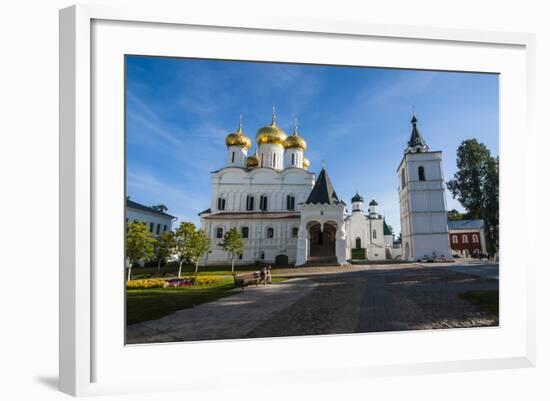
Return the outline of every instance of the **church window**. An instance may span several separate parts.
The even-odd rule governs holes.
[[[375,230],[374,229],[372,235],[375,240],[377,237],[377,231]]]
[[[274,236],[274,229],[272,227],[268,227],[270,228],[267,228],[267,238],[273,238]]]
[[[404,168],[401,172],[401,185],[402,189],[404,189],[406,185],[405,177],[405,173]]]
[[[167,230],[167,225],[164,225],[163,228],[163,232],[166,232]]]
[[[287,195],[287,210],[295,210],[295,197],[291,195]]]
[[[260,210],[265,211],[267,211],[268,205],[268,200],[267,196],[263,195],[261,195],[260,198]]]
[[[274,152],[273,157],[273,163],[272,167],[275,168],[276,166],[276,155]]]
[[[242,227],[241,230],[242,238],[248,238],[249,236],[249,228],[247,227]]]
[[[223,229],[222,227],[218,227],[216,230],[216,238],[223,238]]]
[[[462,234],[462,242],[464,243],[468,243],[469,241],[468,242],[468,237],[465,233],[463,236]]]
[[[359,237],[357,237],[355,243],[356,241],[355,248],[360,249],[361,247],[361,238]]]
[[[162,224],[158,223],[156,229],[156,233],[157,235],[161,233],[160,232],[161,225]]]
[[[246,210],[250,211],[254,210],[254,196],[250,195],[248,195],[246,201]]]
[[[425,181],[425,171],[423,166],[419,166],[418,168],[418,172],[419,180],[421,181]]]
[[[260,259],[263,260],[265,259],[265,254],[266,253],[262,252],[260,254]]]
[[[233,150],[232,154],[232,158],[231,162],[234,163],[235,161],[235,153]]]
[[[479,241],[478,235],[477,234],[473,234],[472,237],[472,242],[474,243],[478,243]]]
[[[218,210],[225,210],[225,203],[226,203],[224,198],[220,197],[219,199],[218,197]]]
[[[295,155],[293,152],[291,155],[291,165],[294,166],[295,164]]]
[[[149,226],[149,230],[152,234],[154,227],[154,223],[150,223]]]
[[[458,242],[458,236],[456,235],[452,235],[452,242],[453,244],[457,244]]]
[[[298,227],[293,227],[292,230],[292,237],[294,238],[298,237],[298,233],[299,231]]]
[[[264,167],[264,153],[262,153],[261,156],[261,161],[260,166],[263,167]]]

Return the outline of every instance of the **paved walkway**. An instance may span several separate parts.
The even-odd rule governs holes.
[[[237,289],[234,295],[188,309],[185,309],[159,319],[127,326],[127,344],[133,344],[199,340],[243,338],[255,327],[268,320],[272,315],[289,307],[297,301],[311,292],[319,283],[303,278],[296,278],[285,282],[268,285],[249,286],[244,290]]]
[[[484,278],[499,279],[499,264],[483,262],[461,262],[463,263],[451,264],[444,264],[436,266],[453,272],[462,273]]]

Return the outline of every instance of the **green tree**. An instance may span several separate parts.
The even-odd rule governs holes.
[[[133,268],[134,263],[141,262],[145,262],[152,259],[154,255],[154,247],[156,240],[148,228],[145,222],[137,221],[133,221],[127,225],[126,240],[126,257],[128,261],[128,281],[131,280],[132,266]]]
[[[498,251],[499,203],[499,180],[498,176],[499,164],[498,158],[494,158],[486,146],[475,139],[470,139],[462,142],[457,151],[457,164],[458,170],[455,174],[453,179],[447,183],[447,187],[451,192],[454,198],[458,199],[467,212],[469,218],[484,220],[488,254],[493,257]]]
[[[209,251],[211,244],[210,239],[205,231],[201,229],[198,230],[194,231],[190,238],[190,260],[195,263],[195,273],[199,272],[198,271],[198,267],[200,258],[205,255]]]
[[[165,231],[159,235],[155,245],[155,258],[158,263],[157,267],[157,271],[160,272],[161,263],[167,258],[174,253],[176,246],[176,242],[174,234],[172,231]]]
[[[178,257],[179,263],[178,277],[181,277],[182,266],[184,261],[191,261],[190,243],[190,239],[196,230],[196,228],[194,224],[190,222],[181,222],[175,233],[176,247],[176,252]]]
[[[234,272],[234,265],[235,257],[243,253],[244,247],[244,242],[237,228],[234,227],[224,234],[223,241],[221,245],[223,249],[231,254],[232,272]]]
[[[461,220],[465,219],[466,216],[455,209],[453,209],[448,212],[448,220],[453,221]]]

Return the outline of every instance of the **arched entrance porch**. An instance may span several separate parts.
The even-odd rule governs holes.
[[[309,258],[329,258],[336,256],[336,226],[331,223],[324,223],[323,227],[319,222],[313,222],[308,225],[308,236],[310,247]]]

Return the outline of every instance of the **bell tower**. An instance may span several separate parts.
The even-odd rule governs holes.
[[[432,258],[439,258],[450,259],[451,255],[447,219],[447,211],[445,193],[445,186],[442,165],[442,151],[431,151],[417,127],[417,118],[413,113],[411,135],[404,153],[403,158],[397,169],[400,210],[400,219],[402,235],[403,259],[411,261]]]

